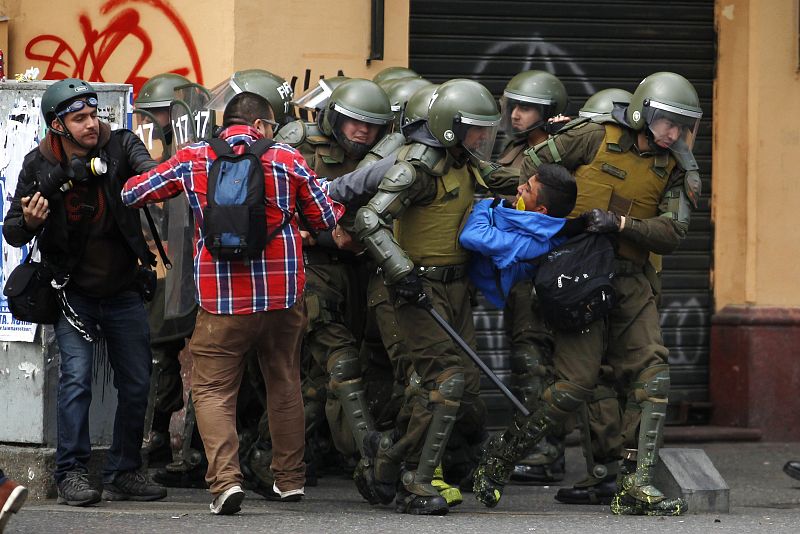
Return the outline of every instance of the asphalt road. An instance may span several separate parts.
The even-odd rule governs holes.
[[[464,502],[445,517],[418,517],[396,514],[391,507],[373,507],[362,501],[350,480],[333,477],[322,478],[318,487],[307,488],[305,499],[299,503],[285,504],[269,502],[254,494],[247,496],[241,513],[227,517],[212,516],[208,510],[209,494],[203,490],[171,489],[166,501],[151,503],[106,503],[83,509],[58,505],[53,501],[30,502],[9,524],[5,533],[192,533],[241,533],[270,532],[283,534],[300,533],[460,533],[548,532],[635,533],[741,532],[800,533],[800,483],[782,474],[781,467],[787,459],[800,459],[800,443],[714,443],[690,446],[705,450],[731,488],[731,514],[689,515],[677,518],[615,517],[604,506],[568,506],[552,500],[557,487],[509,486],[498,508],[488,510],[466,493]],[[563,485],[569,485],[581,478],[582,459],[578,448],[569,448],[567,457],[568,473]]]

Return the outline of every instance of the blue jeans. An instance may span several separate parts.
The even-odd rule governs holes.
[[[7,480],[1,468],[0,471],[0,485],[4,484]]]
[[[150,350],[148,321],[141,296],[133,291],[126,291],[109,298],[91,298],[68,290],[67,295],[68,302],[92,332],[98,332],[106,342],[107,356],[114,371],[114,384],[118,393],[118,404],[115,418],[112,444],[107,456],[103,474],[104,483],[111,482],[116,473],[140,469],[142,463],[140,449],[142,444],[144,421],[148,398],[152,359]],[[55,332],[61,355],[57,408],[58,441],[55,476],[56,482],[62,481],[67,472],[87,469],[91,451],[88,417],[92,394],[93,357],[100,344],[87,342],[62,314],[55,326]]]

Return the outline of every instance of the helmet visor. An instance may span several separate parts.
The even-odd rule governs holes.
[[[500,127],[506,135],[512,135],[519,136],[524,135],[536,128],[540,128],[553,113],[554,103],[547,101],[539,101],[535,102],[526,100],[522,100],[506,95],[500,98],[501,118],[501,122]]]
[[[677,143],[691,150],[695,141],[702,112],[683,109],[667,104],[650,101],[645,108],[645,116],[647,124],[656,145],[662,148],[669,148]]]
[[[490,160],[492,153],[498,130],[499,120],[484,120],[461,117],[460,121],[454,125],[455,135],[465,149],[474,157],[480,160]]]
[[[293,100],[292,104],[298,108],[313,111],[323,109],[326,105],[333,91],[324,79],[320,79],[317,86],[309,90],[297,99]]]
[[[219,112],[221,114],[224,110],[226,105],[234,96],[243,91],[231,80],[226,80],[214,87],[211,91],[211,96],[207,106],[210,109]]]

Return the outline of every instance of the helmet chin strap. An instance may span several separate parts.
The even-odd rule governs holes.
[[[63,120],[60,116],[55,117],[64,130],[62,131],[52,128],[49,129],[55,134],[65,138],[79,147],[85,150],[89,151],[94,147],[89,147],[85,146],[79,142],[77,140],[71,133]]]
[[[544,128],[547,124],[547,119],[543,119],[538,121],[529,127],[524,130],[518,131],[512,129],[513,131],[512,133],[515,138],[523,138],[528,136],[530,132],[539,128]]]

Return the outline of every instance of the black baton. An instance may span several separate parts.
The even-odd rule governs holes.
[[[433,318],[473,361],[493,383],[514,405],[525,417],[530,416],[530,412],[508,388],[502,382],[497,376],[481,359],[433,307],[428,303],[426,309]]]

